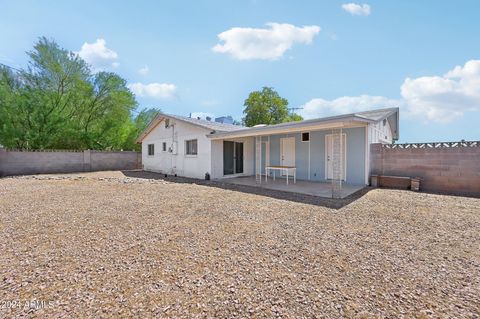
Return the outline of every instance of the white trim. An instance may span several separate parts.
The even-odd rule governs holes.
[[[310,131],[304,131],[300,133],[300,140],[302,143],[306,143],[308,142],[309,144],[310,140]],[[309,134],[309,138],[308,141],[304,141],[303,138],[303,134],[304,134],[307,133]]]
[[[367,125],[365,128],[365,185],[367,185],[370,183],[368,182],[369,176],[369,139],[368,141],[369,136],[368,132],[369,130]]]
[[[185,157],[197,157],[199,152],[198,147],[198,139],[196,138],[192,139],[185,139],[184,142],[184,148],[185,152],[184,153]],[[187,143],[190,142],[194,142],[192,141],[196,141],[197,146],[196,153],[194,154],[188,154],[188,148]]]
[[[155,156],[155,142],[151,142],[153,143],[147,143],[147,157],[150,157],[151,158]],[[151,144],[152,146],[153,144],[153,154],[150,154],[149,149]]]
[[[234,177],[245,176],[245,142],[243,141],[237,141],[229,139],[226,139],[222,141],[222,177]],[[223,147],[224,143],[223,142],[232,142],[233,144],[233,157],[234,161],[233,170],[234,174],[224,174],[225,170],[223,164],[223,158],[225,150]],[[243,157],[242,161],[243,161],[242,165],[243,171],[242,173],[235,173],[236,169],[236,144],[240,144],[240,143],[244,145],[242,146],[243,152]]]
[[[347,180],[347,140],[346,133],[342,133],[342,138],[345,137],[345,144],[344,142],[345,154],[344,173],[344,178],[342,181],[346,182]],[[329,180],[328,177],[328,170],[327,151],[327,138],[328,136],[332,136],[334,134],[325,134],[325,180]]]
[[[261,165],[262,159],[261,161],[262,145],[262,141],[263,137],[261,136],[257,136],[255,137],[254,146],[254,150],[255,156],[254,160],[255,174],[256,182],[260,182],[261,183],[262,174],[261,169],[262,169]]]
[[[266,173],[266,169],[264,168],[267,166],[271,165],[270,164],[270,146],[269,135],[267,138],[267,141],[263,141],[263,138],[261,142],[262,148],[264,144],[265,146],[265,151],[266,149],[265,158],[265,167],[264,167],[261,167],[260,171],[263,169],[261,168],[265,169],[265,175]]]
[[[311,178],[311,171],[310,173],[311,167],[310,167],[311,165],[311,145],[310,140],[311,142],[311,135],[309,131],[308,151],[308,180],[312,179]]]
[[[270,165],[270,135],[268,135],[267,138],[267,143],[266,147],[267,147],[265,154],[265,163],[266,165]]]
[[[308,131],[320,131],[337,128],[342,129],[348,128],[365,127],[368,123],[357,121],[349,121],[347,122],[338,122],[330,124],[316,125],[306,125],[303,127],[296,127],[272,129],[271,131],[257,131],[241,130],[238,132],[219,133],[212,135],[208,135],[206,136],[212,140],[231,138],[250,137],[257,136],[274,135],[278,135],[285,134],[285,135]]]

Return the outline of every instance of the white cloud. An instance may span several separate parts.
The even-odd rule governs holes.
[[[138,72],[139,74],[143,75],[147,75],[149,72],[149,70],[148,66],[144,66],[144,67],[139,69]]]
[[[139,83],[135,83],[128,85],[129,89],[135,94],[140,97],[148,97],[160,99],[170,99],[174,97],[176,92],[177,87],[173,84],[163,83],[151,83],[147,84]]]
[[[297,27],[291,24],[267,23],[267,28],[247,28],[235,27],[223,32],[218,35],[219,40],[224,42],[216,45],[211,49],[218,53],[225,53],[229,54],[235,58],[241,60],[257,59],[274,60],[279,58],[296,43],[300,43],[309,44],[320,31],[320,27],[315,25],[309,26]]]
[[[119,64],[116,60],[118,59],[118,54],[114,51],[108,48],[107,48],[105,39],[98,39],[93,43],[89,43],[85,42],[82,46],[80,51],[76,53],[88,63],[94,67],[95,69],[100,70],[110,67],[114,67],[115,68],[119,66]]]
[[[426,117],[427,120],[442,122],[449,122],[462,116],[466,111],[476,111],[480,110],[480,60],[470,60],[463,66],[457,66],[452,70],[441,76],[427,76],[416,78],[406,78],[401,87],[401,94],[407,105],[408,111],[412,116]]]
[[[382,107],[400,107],[404,115],[413,119],[418,119],[424,122],[432,122],[447,123],[461,117],[467,112],[480,111],[480,60],[470,60],[463,66],[457,66],[442,76],[427,76],[415,78],[406,78],[401,87],[401,98],[397,100],[379,96],[362,95],[353,97],[349,96],[339,98],[332,100],[326,100],[317,97],[306,103],[301,113],[306,118],[312,118],[353,112]]]
[[[370,5],[366,4],[347,3],[342,5],[342,9],[351,14],[352,15],[357,15],[366,16],[370,15],[371,11],[371,9]]]
[[[389,99],[381,96],[359,95],[361,96],[345,96],[332,100],[328,100],[317,98],[311,100],[305,104],[300,112],[301,115],[306,118],[312,118],[329,116],[341,114],[345,114],[368,110],[375,108],[392,107],[396,107],[400,105],[398,100]]]

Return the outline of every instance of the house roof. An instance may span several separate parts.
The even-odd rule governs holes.
[[[387,108],[383,109],[377,109],[361,112],[353,113],[354,115],[359,117],[363,117],[372,121],[377,122],[382,120],[395,113],[398,113],[399,109],[400,108]]]
[[[385,108],[340,115],[278,124],[253,127],[245,127],[237,125],[215,122],[182,116],[163,113],[158,113],[145,130],[138,138],[136,143],[140,143],[164,118],[170,118],[189,123],[206,129],[210,131],[207,136],[214,139],[217,138],[242,137],[276,133],[284,131],[307,130],[305,129],[324,127],[343,127],[345,124],[354,125],[369,123],[375,123],[387,119],[392,130],[394,139],[398,139],[399,135],[399,108]]]
[[[259,135],[273,133],[298,129],[305,129],[313,127],[317,127],[324,125],[340,126],[344,123],[356,124],[367,123],[374,123],[384,119],[388,119],[394,133],[394,138],[398,140],[398,118],[399,108],[385,108],[383,109],[378,109],[328,117],[292,122],[283,123],[274,125],[268,125],[257,127],[241,128],[233,132],[216,132],[209,135],[209,137],[214,138],[236,137],[254,135]]]
[[[138,137],[136,142],[139,143],[165,118],[175,119],[181,121],[197,126],[198,126],[210,131],[209,133],[220,132],[231,132],[236,130],[240,130],[244,128],[243,126],[216,122],[200,119],[177,115],[168,114],[159,112],[155,117],[149,124],[143,133]]]
[[[223,123],[194,118],[176,115],[162,113],[158,113],[164,116],[172,118],[205,128],[217,132],[228,132],[237,130],[245,128],[243,126],[225,123]]]

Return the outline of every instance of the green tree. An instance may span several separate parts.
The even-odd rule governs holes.
[[[137,131],[132,113],[137,106],[134,96],[127,87],[126,81],[114,73],[106,72],[92,73],[89,65],[76,54],[62,48],[54,41],[42,37],[28,54],[30,61],[27,69],[16,72],[4,68],[0,68],[0,144],[10,148],[35,149],[113,149],[132,148],[132,134]]]
[[[273,88],[267,87],[263,87],[261,91],[255,91],[250,93],[244,104],[245,108],[243,112],[246,116],[242,119],[244,124],[248,127],[254,126],[260,124],[277,124],[292,121],[297,121],[303,119],[298,115],[290,116],[288,110],[288,100],[279,96],[279,95]]]
[[[148,108],[139,112],[136,116],[133,121],[133,126],[128,136],[125,148],[130,149],[141,151],[141,144],[136,144],[136,140],[141,133],[145,130],[150,123],[161,110],[157,108]]]
[[[6,147],[13,148],[23,148],[22,141],[26,141],[26,130],[23,128],[28,125],[29,118],[25,113],[25,108],[18,107],[26,103],[25,98],[20,90],[21,83],[14,73],[7,67],[0,66],[0,144]]]
[[[287,118],[288,119],[284,122],[302,121],[303,119],[303,117],[296,113],[292,112]]]

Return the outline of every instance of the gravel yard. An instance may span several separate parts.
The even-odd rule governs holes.
[[[426,194],[392,190],[373,190],[339,209],[285,200],[203,185],[127,177],[119,171],[73,175],[48,175],[0,179],[0,317],[62,317],[67,318],[98,317],[171,317],[178,318],[213,317],[294,318],[298,317],[355,318],[435,318],[439,317],[478,318],[480,311],[480,199]]]

